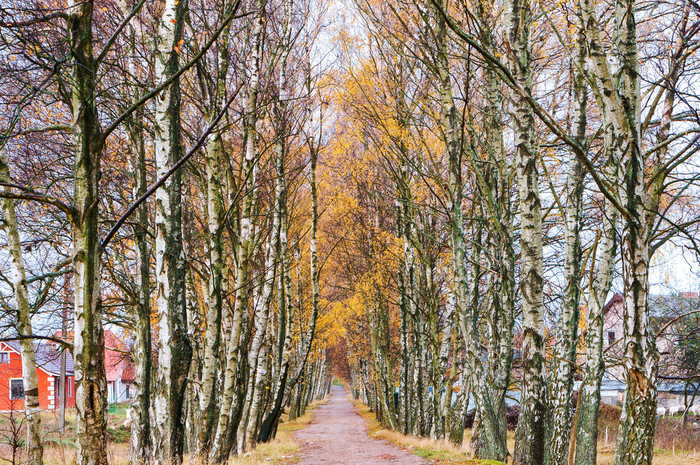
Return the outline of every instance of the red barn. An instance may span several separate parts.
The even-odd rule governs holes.
[[[0,342],[0,411],[24,410],[24,394],[22,366],[19,341]],[[54,343],[43,341],[35,344],[35,351],[37,368],[40,408],[50,410],[59,408],[59,388],[61,352]],[[74,371],[73,358],[69,351],[66,351],[66,407],[75,407]]]

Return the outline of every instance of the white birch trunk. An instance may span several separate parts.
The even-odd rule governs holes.
[[[134,374],[134,394],[131,400],[130,411],[131,430],[129,455],[132,463],[140,463],[148,461],[152,456],[150,422],[152,358],[151,331],[150,259],[148,233],[149,222],[147,205],[143,204],[135,213],[134,240],[138,273],[136,277],[136,301],[132,308],[135,324],[133,352]],[[136,199],[142,196],[148,187],[147,180],[145,134],[141,120],[145,117],[143,110],[139,108],[126,122],[126,131],[133,156],[130,160],[134,185],[132,198]],[[131,76],[138,76],[140,71],[135,58],[137,51],[136,45],[145,39],[131,23],[126,29],[129,52],[132,56],[127,63]],[[123,0],[118,3],[123,17],[129,15],[132,6]],[[137,86],[133,85],[128,88],[135,95],[132,104],[136,103]],[[62,392],[61,399],[65,397]]]
[[[156,193],[156,280],[159,323],[157,382],[155,386],[153,444],[156,464],[180,463],[184,452],[186,388],[192,350],[187,332],[186,285],[186,263],[182,237],[181,171],[177,170]],[[154,118],[155,124],[154,151],[158,177],[162,177],[183,155],[180,122],[180,92],[178,78],[156,98]],[[164,80],[170,78],[179,68],[178,50],[184,24],[186,3],[175,0],[167,0],[158,24],[155,65],[156,75]]]
[[[278,141],[276,148],[277,167],[276,172],[277,177],[272,228],[266,251],[265,274],[260,305],[256,310],[255,327],[255,334],[248,355],[249,371],[249,386],[244,407],[249,406],[248,412],[239,425],[237,438],[239,455],[253,448],[257,437],[256,426],[265,378],[267,371],[263,358],[266,354],[266,349],[271,336],[267,333],[272,306],[272,296],[275,286],[279,245],[281,241],[286,242],[286,231],[281,231],[281,216],[285,201],[284,158],[285,154],[284,139],[278,135]]]
[[[603,324],[605,300],[610,290],[612,283],[617,240],[616,235],[618,215],[617,211],[610,202],[606,200],[602,238],[594,259],[597,261],[596,273],[588,300],[587,330],[585,342],[586,348],[586,356],[583,372],[583,378],[580,393],[575,450],[575,463],[583,465],[596,465],[597,459],[598,415],[601,398],[600,390],[605,369],[603,346]],[[614,177],[616,167],[614,162],[608,164],[607,171]]]
[[[566,282],[554,350],[550,387],[550,417],[548,431],[549,445],[545,454],[548,464],[553,465],[565,463],[568,459],[573,416],[573,387],[577,353],[578,337],[582,250],[580,237],[583,185],[585,174],[582,164],[574,153],[570,153],[567,165],[566,197],[564,209],[565,258],[564,275]],[[575,129],[575,141],[585,147],[586,133],[587,91],[583,73],[585,65],[585,56],[579,39],[574,71],[571,77],[573,90],[573,125]]]
[[[235,402],[235,386],[238,375],[239,353],[239,342],[241,335],[243,314],[247,312],[248,294],[249,259],[254,238],[253,207],[255,192],[258,152],[257,154],[257,133],[258,111],[257,98],[262,60],[265,17],[265,0],[258,0],[256,17],[252,24],[252,49],[246,65],[246,75],[248,79],[244,124],[244,136],[245,140],[243,170],[243,176],[245,180],[241,209],[240,230],[236,253],[237,257],[236,288],[230,339],[226,353],[226,367],[224,371],[223,391],[221,396],[219,417],[209,457],[214,463],[223,463],[228,459],[234,440],[235,431],[234,418],[237,414]]]
[[[656,411],[656,386],[658,367],[658,357],[653,336],[649,328],[648,292],[649,240],[648,220],[644,173],[645,161],[641,146],[640,101],[640,86],[634,0],[623,0],[617,3],[614,39],[620,64],[619,83],[614,83],[601,38],[601,30],[592,0],[580,0],[580,9],[587,40],[587,53],[592,77],[596,85],[596,97],[604,122],[604,130],[612,152],[619,154],[622,179],[620,197],[624,219],[621,245],[623,261],[624,301],[624,361],[626,389],[618,436],[615,458],[615,465],[640,464],[651,464]]]
[[[520,292],[522,299],[523,349],[523,370],[521,384],[521,408],[516,433],[516,442],[514,454],[514,465],[540,465],[544,460],[546,403],[545,340],[543,289],[542,219],[539,191],[538,157],[534,131],[535,123],[533,111],[525,97],[515,94],[513,98],[514,108],[513,118],[515,142],[515,159],[521,220],[521,263]],[[511,51],[509,58],[511,71],[522,88],[530,95],[532,90],[532,69],[530,35],[531,13],[529,0],[508,0],[505,7]]]
[[[41,418],[40,413],[37,368],[34,349],[33,331],[32,327],[26,274],[14,201],[8,198],[1,199],[3,216],[0,220],[0,226],[7,236],[9,252],[11,260],[12,282],[16,304],[17,320],[17,331],[20,338],[20,345],[24,394],[25,411],[27,426],[27,465],[39,465],[43,463],[43,448],[41,438]],[[2,149],[0,149],[0,183],[11,183],[9,168]],[[6,192],[10,191],[10,187],[5,187]]]

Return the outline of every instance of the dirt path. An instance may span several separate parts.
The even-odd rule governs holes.
[[[364,420],[354,409],[344,389],[339,386],[333,386],[328,403],[317,408],[314,412],[314,416],[308,427],[295,433],[302,446],[301,460],[297,463],[303,465],[334,464],[352,465],[369,464],[424,464],[428,462],[384,440],[372,439],[367,436],[367,426]]]

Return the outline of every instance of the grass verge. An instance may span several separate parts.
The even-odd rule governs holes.
[[[229,465],[248,465],[293,464],[298,462],[300,445],[295,440],[294,432],[307,426],[313,417],[313,410],[320,405],[326,404],[327,400],[323,400],[314,402],[308,406],[304,415],[292,421],[285,421],[279,425],[277,434],[275,439],[267,443],[258,444],[254,450],[247,453],[243,456],[235,458],[229,461]]]
[[[457,447],[447,442],[407,436],[384,428],[365,404],[352,400],[355,406],[368,425],[369,436],[387,440],[414,454],[425,458],[435,463],[449,464],[488,465],[502,464],[502,462],[477,460],[470,459],[471,455],[469,447],[471,429],[465,430],[463,447]],[[662,419],[657,426],[653,461],[653,465],[700,465],[700,442],[695,438],[700,433],[700,427],[691,424],[685,428],[679,425],[680,419]],[[620,408],[602,405],[599,427],[598,465],[613,465],[615,440]],[[508,449],[512,453],[514,446],[514,433],[508,430]]]
[[[437,441],[426,438],[420,438],[404,435],[398,432],[385,429],[378,421],[374,413],[370,411],[369,407],[362,403],[351,399],[355,407],[368,424],[368,435],[373,438],[381,438],[391,442],[403,449],[437,464],[482,465],[499,465],[503,462],[488,460],[475,460],[470,458],[471,455],[466,445],[459,447],[455,446],[447,441]],[[468,438],[465,434],[465,444],[469,443]]]
[[[295,442],[294,431],[304,428],[312,419],[314,409],[327,401],[317,401],[308,406],[305,414],[293,421],[285,421],[279,425],[277,436],[273,441],[259,445],[252,451],[244,456],[231,459],[229,464],[253,465],[292,464],[299,460],[298,453],[300,446]],[[45,411],[41,413],[44,432],[44,465],[69,465],[75,463],[75,409],[69,409],[66,413],[66,433],[60,433],[57,428],[58,416],[56,412]],[[22,463],[26,458],[24,443],[26,431],[20,428],[23,424],[22,412],[15,412],[16,425],[12,425],[8,414],[0,414],[0,463]],[[126,408],[118,406],[120,408],[110,409],[108,420],[107,452],[110,465],[129,465],[129,429],[123,426]],[[199,465],[197,461],[186,457],[184,463],[188,465]],[[17,444],[13,451],[12,443]]]

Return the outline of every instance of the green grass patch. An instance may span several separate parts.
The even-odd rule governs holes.
[[[120,426],[115,428],[107,427],[107,438],[109,442],[118,443],[128,443],[130,439],[130,429],[122,426]]]

